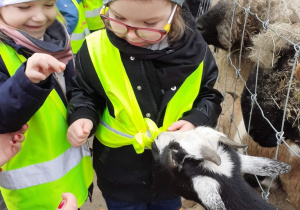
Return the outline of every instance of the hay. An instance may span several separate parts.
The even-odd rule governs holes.
[[[277,109],[284,110],[288,91],[291,73],[292,72],[290,68],[286,68],[286,69],[278,71],[274,73],[270,74],[266,81],[266,85],[263,89],[263,94],[273,99],[274,100],[266,100],[263,105],[264,107],[271,106],[277,106]],[[286,121],[290,122],[294,128],[297,128],[300,134],[300,83],[296,77],[293,77],[291,85],[290,93],[287,105],[286,114]]]
[[[295,24],[285,23],[276,23],[269,26],[274,30],[268,30],[265,35],[261,33],[257,35],[252,37],[253,46],[248,48],[251,50],[249,57],[252,62],[257,62],[258,58],[260,62],[260,67],[267,68],[272,68],[277,61],[280,55],[280,52],[286,49],[289,49],[292,45],[288,40],[295,44],[300,42],[300,23]],[[263,43],[262,50],[259,58],[259,52],[261,47],[261,43]],[[278,35],[274,32],[275,30],[278,34]],[[285,37],[286,39],[281,38]]]

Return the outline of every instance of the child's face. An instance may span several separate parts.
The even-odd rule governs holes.
[[[35,38],[40,39],[42,38],[46,30],[54,21],[56,17],[56,8],[55,6],[56,0],[39,0],[37,1],[33,1],[16,4],[8,5],[1,8],[0,9],[1,18],[4,23],[10,26],[21,30],[25,32],[29,35]]]
[[[145,1],[141,0],[118,0],[110,3],[109,6],[109,17],[124,23],[130,26],[162,30],[167,23],[173,9],[173,5],[170,1],[160,0]],[[131,44],[140,47],[146,48],[153,44],[143,40],[139,38],[136,34],[134,30],[129,30],[126,35],[122,35],[116,34],[118,36],[124,39]]]

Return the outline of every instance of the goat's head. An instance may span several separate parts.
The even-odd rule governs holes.
[[[201,163],[208,163],[210,165],[221,166],[221,159],[219,155],[223,153],[217,150],[220,150],[219,144],[222,143],[228,146],[235,148],[241,148],[246,146],[242,145],[230,140],[223,134],[219,132],[212,128],[201,126],[193,130],[185,132],[162,132],[155,140],[152,146],[152,152],[154,157],[156,161],[164,164],[166,163],[176,170],[180,170],[187,160],[191,160],[198,165]]]
[[[185,132],[163,132],[157,137],[152,145],[152,152],[155,160],[166,168],[174,179],[174,183],[173,187],[176,192],[185,198],[197,201],[201,203],[194,188],[195,184],[192,178],[201,177],[198,175],[207,175],[208,179],[212,176],[209,174],[216,174],[220,176],[225,176],[229,177],[232,176],[232,171],[239,171],[241,168],[234,169],[237,165],[229,160],[232,158],[227,154],[226,150],[230,149],[227,145],[235,148],[244,147],[244,146],[227,139],[225,135],[211,128],[202,126],[193,130]]]
[[[230,140],[223,134],[209,127],[200,126],[193,130],[185,132],[164,132],[158,135],[152,145],[152,152],[156,161],[164,166],[171,176],[171,185],[176,193],[190,200],[196,201],[209,209],[238,209],[239,206],[242,209],[257,209],[258,203],[247,205],[244,201],[248,195],[253,200],[257,201],[256,197],[259,197],[255,191],[253,194],[241,176],[242,167],[248,172],[254,172],[260,174],[262,170],[267,175],[274,171],[278,174],[287,172],[289,169],[289,165],[273,160],[254,157],[239,154],[235,149],[242,148],[246,146]],[[267,209],[264,205],[261,209]],[[262,200],[261,196],[258,200]]]

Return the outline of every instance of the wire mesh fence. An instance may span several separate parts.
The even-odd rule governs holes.
[[[223,113],[220,117],[217,128],[236,141],[244,142],[249,145],[243,152],[247,155],[250,146],[249,141],[252,141],[249,132],[253,138],[259,138],[267,131],[272,134],[276,149],[272,151],[272,158],[282,160],[291,164],[300,164],[299,148],[300,132],[300,82],[297,77],[297,72],[300,68],[300,28],[299,13],[294,8],[300,8],[298,0],[232,0],[222,1],[214,0],[212,1],[204,1],[202,7],[199,6],[199,15],[205,15],[202,9],[220,3],[230,4],[231,12],[228,31],[221,31],[229,34],[227,41],[228,45],[220,59],[219,51],[215,54],[217,62],[224,58],[227,62],[219,62],[220,75],[216,84],[217,89],[221,91],[225,98],[222,105]],[[257,178],[263,196],[267,201],[274,178],[272,177],[269,186],[263,187]],[[300,197],[295,196],[291,199],[298,210],[300,207]],[[285,146],[285,159],[280,158],[280,149]],[[289,176],[292,182],[297,183],[297,177]],[[295,165],[294,170],[300,170],[300,165]],[[244,99],[241,106],[242,95],[247,95]],[[245,115],[248,116],[244,122]],[[288,173],[298,173],[293,171]]]

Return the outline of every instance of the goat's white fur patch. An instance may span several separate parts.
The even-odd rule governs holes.
[[[208,207],[210,209],[226,210],[225,206],[220,195],[220,186],[218,182],[216,180],[209,177],[199,175],[199,176],[196,177],[192,179],[194,189],[198,195],[199,199],[203,202],[204,206]]]
[[[289,165],[286,164],[282,162],[271,159],[260,157],[251,156],[239,154],[241,162],[241,171],[245,173],[248,173],[261,176],[276,176],[280,174],[285,173],[289,170]]]
[[[222,161],[220,166],[218,166],[214,163],[210,161],[204,161],[203,166],[208,170],[212,171],[216,174],[224,175],[230,178],[232,176],[232,172],[234,165],[234,161],[231,160],[228,153],[223,150],[223,147],[218,146],[220,137],[226,137],[225,135],[211,128],[205,127],[199,127],[194,130],[189,131],[181,133],[182,132],[167,132],[161,133],[155,141],[157,147],[161,156],[164,150],[169,144],[171,141],[175,141],[179,143],[181,147],[185,150],[190,157],[196,159],[202,159],[203,157],[200,152],[202,148],[208,147],[217,152],[220,157]]]
[[[221,160],[221,165],[218,166],[210,161],[204,161],[203,165],[206,169],[211,171],[215,173],[216,174],[223,175],[229,178],[231,178],[234,165],[233,166],[234,162],[229,155],[229,153],[225,152],[222,147],[219,147],[217,150],[217,154],[220,156]]]

